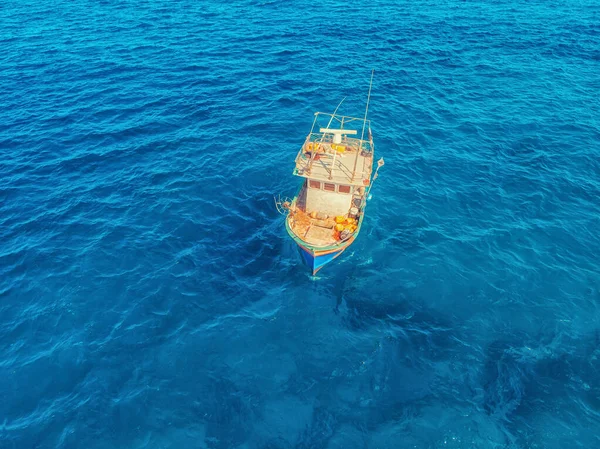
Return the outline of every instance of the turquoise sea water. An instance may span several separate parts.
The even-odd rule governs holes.
[[[6,0],[0,7],[0,423],[0,448],[330,448],[600,448],[600,277],[600,8],[596,1],[374,1],[366,3],[286,1],[71,1],[39,2]],[[350,250],[311,279],[273,205],[273,195],[293,195],[300,180],[292,176],[293,160],[318,110],[331,111],[345,97],[340,113],[363,115],[371,70],[375,70],[370,108],[377,157],[385,158],[361,234]]]

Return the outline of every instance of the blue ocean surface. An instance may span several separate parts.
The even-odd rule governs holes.
[[[339,1],[230,0],[3,1],[0,11],[0,449],[55,448],[116,449],[394,448],[600,448],[600,4],[595,0]],[[275,207],[273,196],[292,197],[302,179],[292,175],[294,160],[317,111],[331,112],[344,97],[339,113],[363,116],[372,69],[374,76],[369,110],[377,158],[385,158],[359,237],[344,254],[311,278]]]

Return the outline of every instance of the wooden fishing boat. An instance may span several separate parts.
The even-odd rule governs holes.
[[[276,202],[281,212],[286,214],[285,225],[287,232],[297,245],[302,258],[314,275],[324,266],[339,256],[355,241],[362,227],[367,203],[372,185],[377,176],[377,172],[384,163],[383,158],[378,161],[377,168],[373,175],[374,146],[370,123],[367,117],[371,88],[370,86],[364,118],[351,117],[337,114],[340,104],[333,113],[316,112],[312,127],[295,159],[294,175],[304,178],[296,195],[291,201]],[[369,136],[364,138],[366,128]]]

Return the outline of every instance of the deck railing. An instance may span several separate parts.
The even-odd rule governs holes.
[[[334,146],[339,145],[343,146],[352,153],[360,151],[371,152],[373,151],[372,141],[342,136],[342,140],[340,144],[333,144],[333,135],[328,133],[310,133],[305,140],[295,159],[296,167],[307,169],[312,159],[314,164],[314,153],[320,156],[319,161],[323,163],[328,172],[331,176],[332,170],[340,170],[347,177],[352,178],[353,174],[353,169],[345,165],[340,158],[334,158],[335,151]],[[309,157],[304,155],[309,152]]]
[[[367,140],[363,140],[356,138],[351,138],[346,136],[342,136],[341,145],[349,146],[352,150],[360,149],[364,151],[372,151],[372,147],[371,143]],[[310,133],[307,137],[305,141],[302,149],[305,151],[310,151],[310,149],[306,148],[308,143],[318,143],[333,144],[333,135],[329,133]]]

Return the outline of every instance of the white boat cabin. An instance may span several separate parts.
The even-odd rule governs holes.
[[[313,211],[331,216],[342,216],[348,214],[352,204],[352,199],[355,187],[347,184],[341,184],[309,178],[306,182],[305,187],[305,210],[308,214]]]
[[[363,195],[366,186],[368,186],[373,163],[372,140],[365,140],[348,136],[356,136],[360,131],[348,126],[356,123],[363,124],[364,120],[351,117],[339,116],[317,113],[317,116],[324,115],[329,119],[330,123],[334,120],[343,125],[338,128],[320,128],[318,133],[313,132],[314,125],[296,159],[295,174],[306,179],[298,206],[304,206],[304,212],[308,213],[315,212],[332,216],[347,215],[353,206],[353,198]]]

